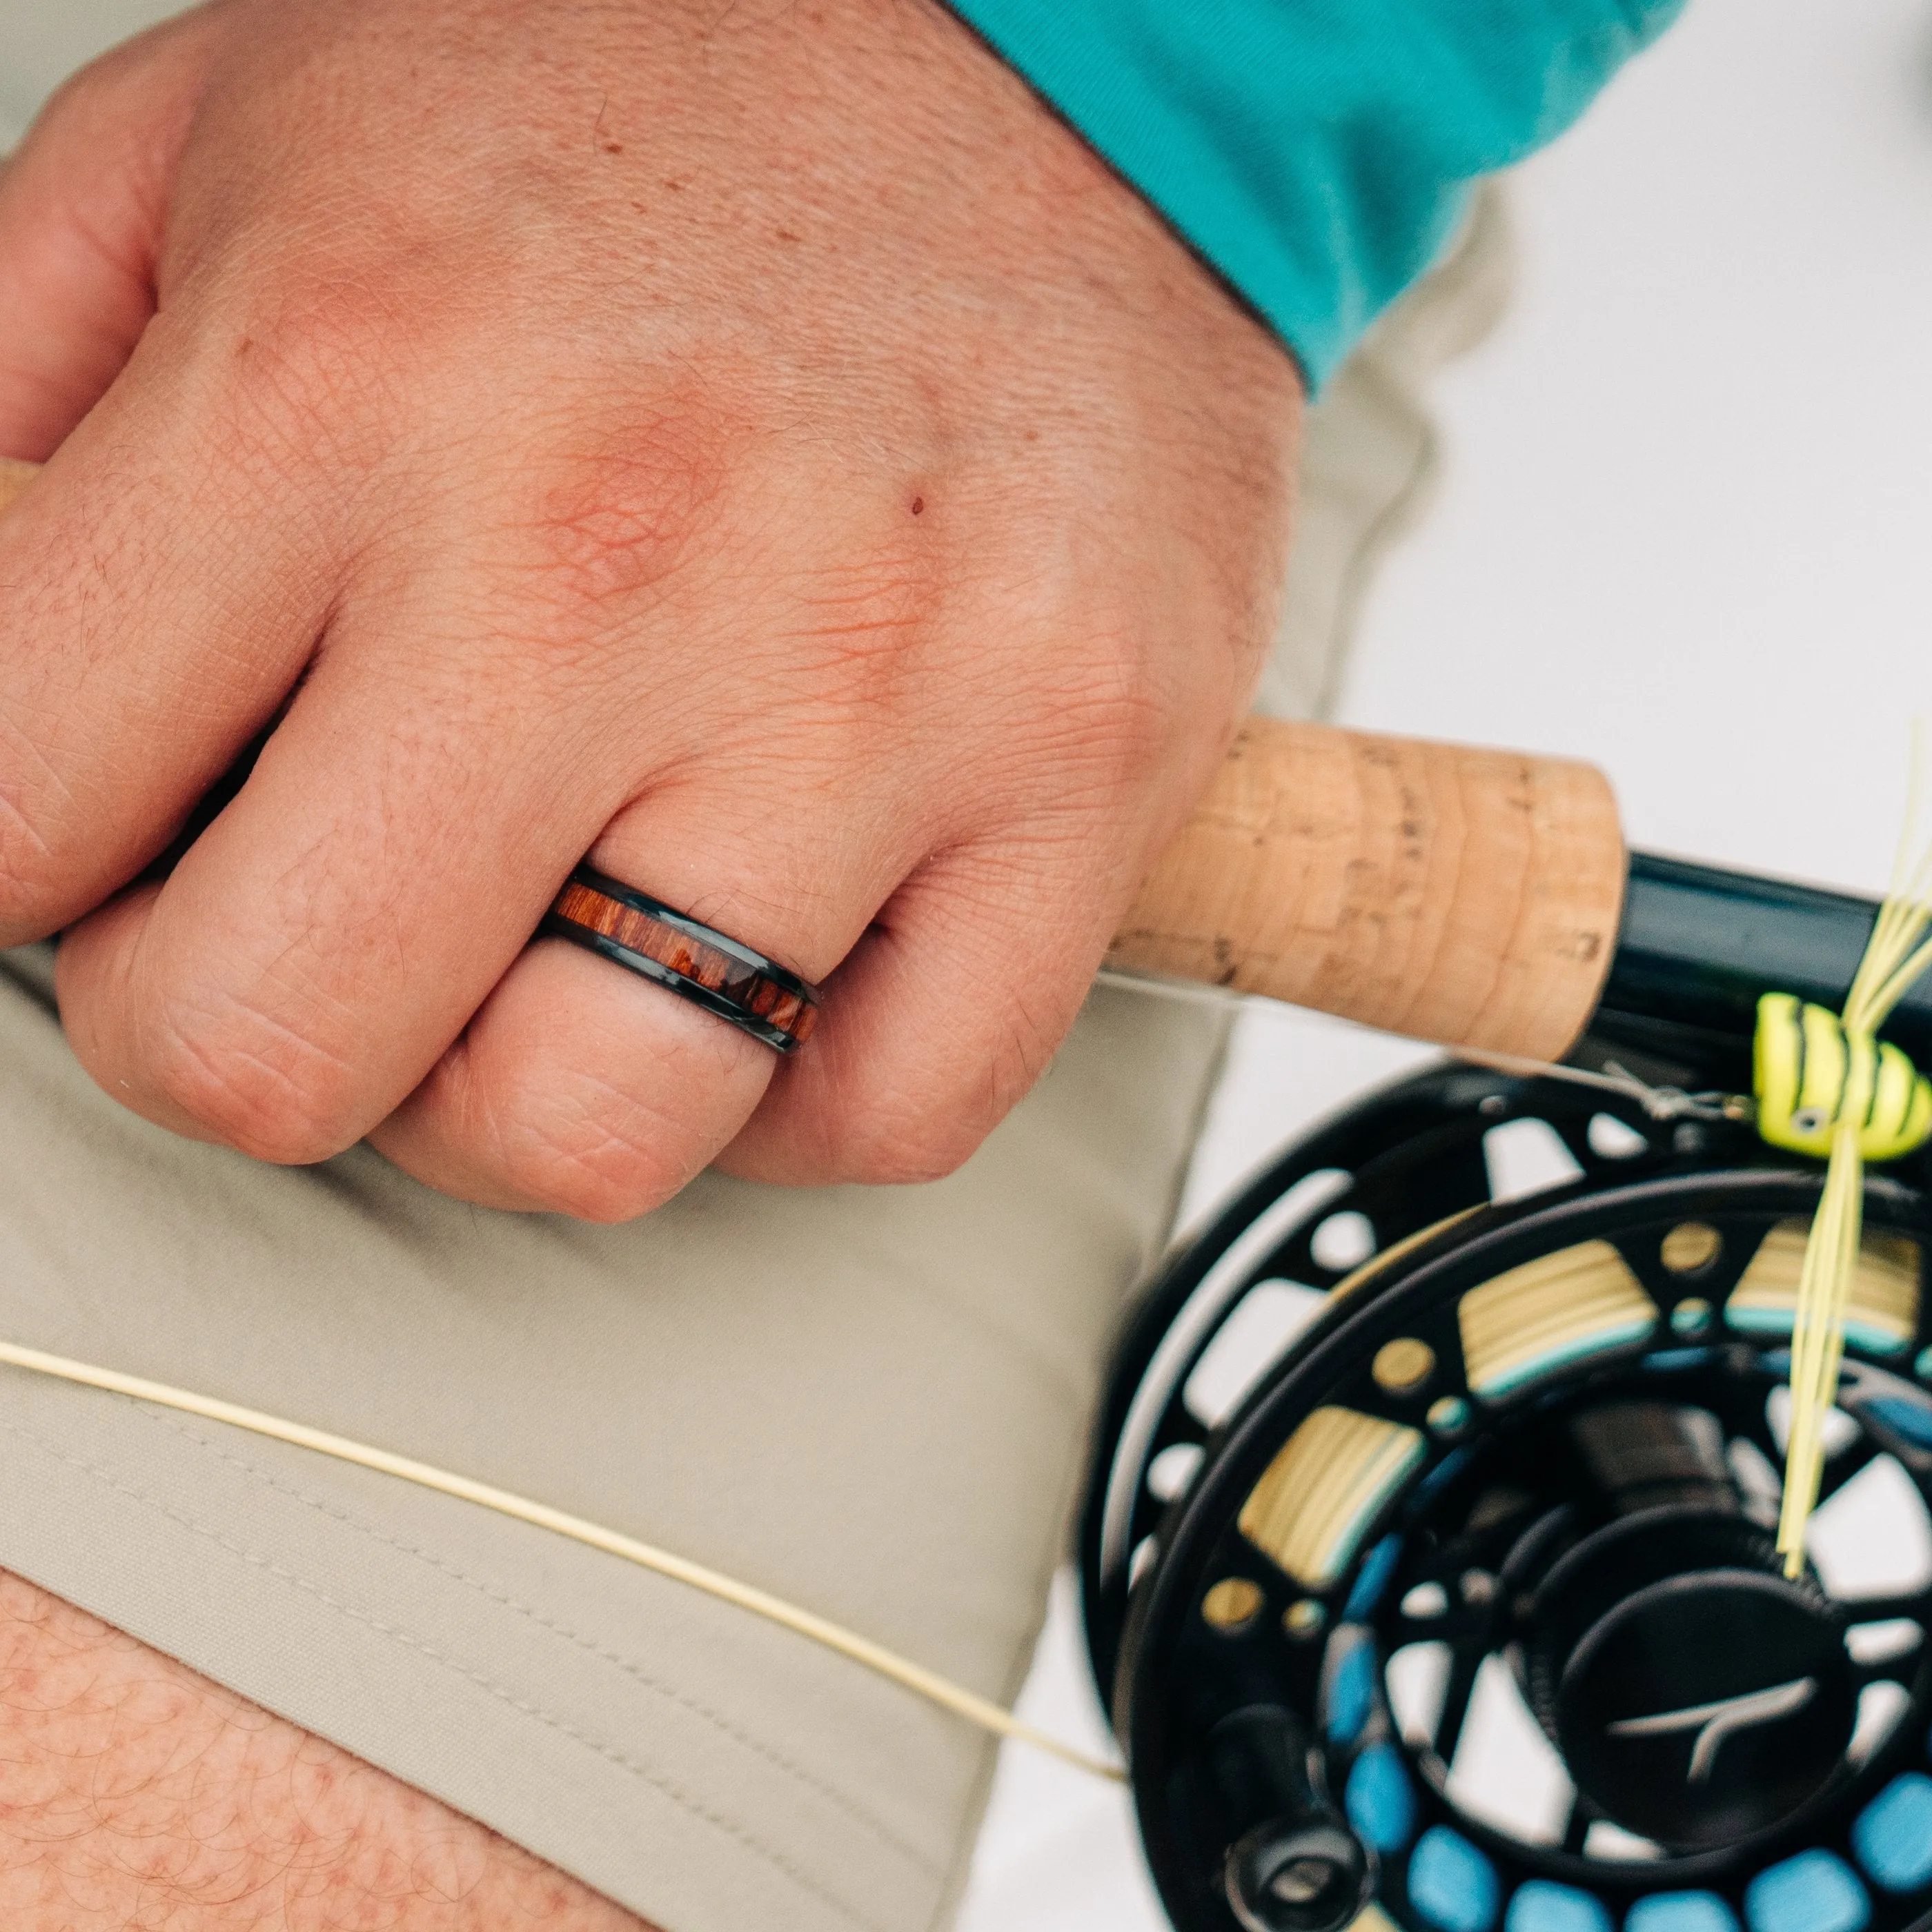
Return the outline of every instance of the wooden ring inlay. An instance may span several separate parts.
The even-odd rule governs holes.
[[[712,1012],[782,1053],[790,1053],[808,1037],[818,1018],[818,988],[748,946],[632,888],[586,866],[578,866],[555,900],[539,931],[586,947]]]

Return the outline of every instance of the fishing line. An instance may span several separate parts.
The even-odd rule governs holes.
[[[399,1479],[562,1536],[713,1597],[827,1648],[994,1735],[1042,1750],[1082,1771],[1114,1782],[1126,1782],[1124,1770],[1030,1726],[998,1705],[824,1617],[716,1570],[534,1500],[374,1446],[227,1402],[1,1340],[0,1364],[164,1408],[243,1430]]]
[[[1877,1030],[1932,962],[1932,838],[1923,840],[1925,764],[1922,734],[1915,729],[1910,794],[1888,889],[1840,1013],[1777,991],[1760,998],[1754,1042],[1754,1095],[1748,1096],[1652,1087],[1612,1062],[1598,1072],[1462,1048],[1454,1057],[1506,1071],[1536,1074],[1622,1095],[1660,1123],[1681,1118],[1750,1120],[1768,1144],[1826,1160],[1826,1182],[1807,1238],[1793,1320],[1789,1384],[1792,1398],[1778,1544],[1789,1577],[1803,1570],[1806,1535],[1822,1480],[1825,1425],[1837,1400],[1849,1309],[1861,1252],[1864,1162],[1899,1158],[1932,1139],[1932,1084],[1897,1046],[1877,1040]]]

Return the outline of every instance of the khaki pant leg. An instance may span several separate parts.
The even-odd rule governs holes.
[[[1100,1363],[1122,1294],[1160,1241],[1220,1042],[1218,1013],[1102,989],[1040,1088],[956,1177],[915,1190],[781,1191],[707,1175],[658,1214],[618,1229],[484,1212],[429,1193],[363,1149],[308,1170],[276,1170],[148,1127],[94,1090],[72,1060],[44,994],[45,954],[10,955],[0,973],[0,1326],[7,1337],[262,1408],[455,1469],[662,1544],[824,1613],[998,1699],[1016,1690],[1060,1551]],[[492,1826],[672,1932],[912,1932],[940,1921],[957,1888],[993,1752],[982,1734],[829,1652],[673,1583],[458,1502],[236,1432],[11,1371],[0,1371],[0,1563]]]
[[[1423,512],[1439,464],[1439,448],[1426,406],[1426,386],[1438,368],[1481,340],[1506,305],[1512,267],[1506,198],[1490,183],[1479,190],[1466,223],[1432,272],[1383,315],[1306,417],[1295,534],[1284,613],[1275,648],[1256,698],[1257,708],[1280,717],[1326,717],[1338,704],[1348,656],[1376,569],[1390,547]]]

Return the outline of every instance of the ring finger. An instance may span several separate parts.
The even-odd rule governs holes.
[[[778,1062],[772,1048],[662,986],[564,939],[544,938],[520,956],[418,1090],[369,1137],[391,1160],[428,1184],[491,1206],[559,1211],[587,1220],[617,1222],[644,1212],[677,1192],[731,1140],[759,1103]],[[659,899],[814,982],[832,973],[914,861],[884,812],[849,803],[835,827],[819,813],[787,811],[766,791],[739,809],[715,778],[648,796],[619,814],[588,856],[595,869]]]

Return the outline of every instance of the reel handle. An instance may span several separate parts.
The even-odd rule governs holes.
[[[1626,863],[1615,801],[1602,775],[1582,764],[1254,718],[1244,725],[1207,796],[1144,884],[1109,956],[1121,968],[1235,987],[1422,1038],[1542,1059],[1558,1058],[1582,1031],[1597,1002],[1617,935]],[[34,464],[0,460],[0,510],[37,472]]]

